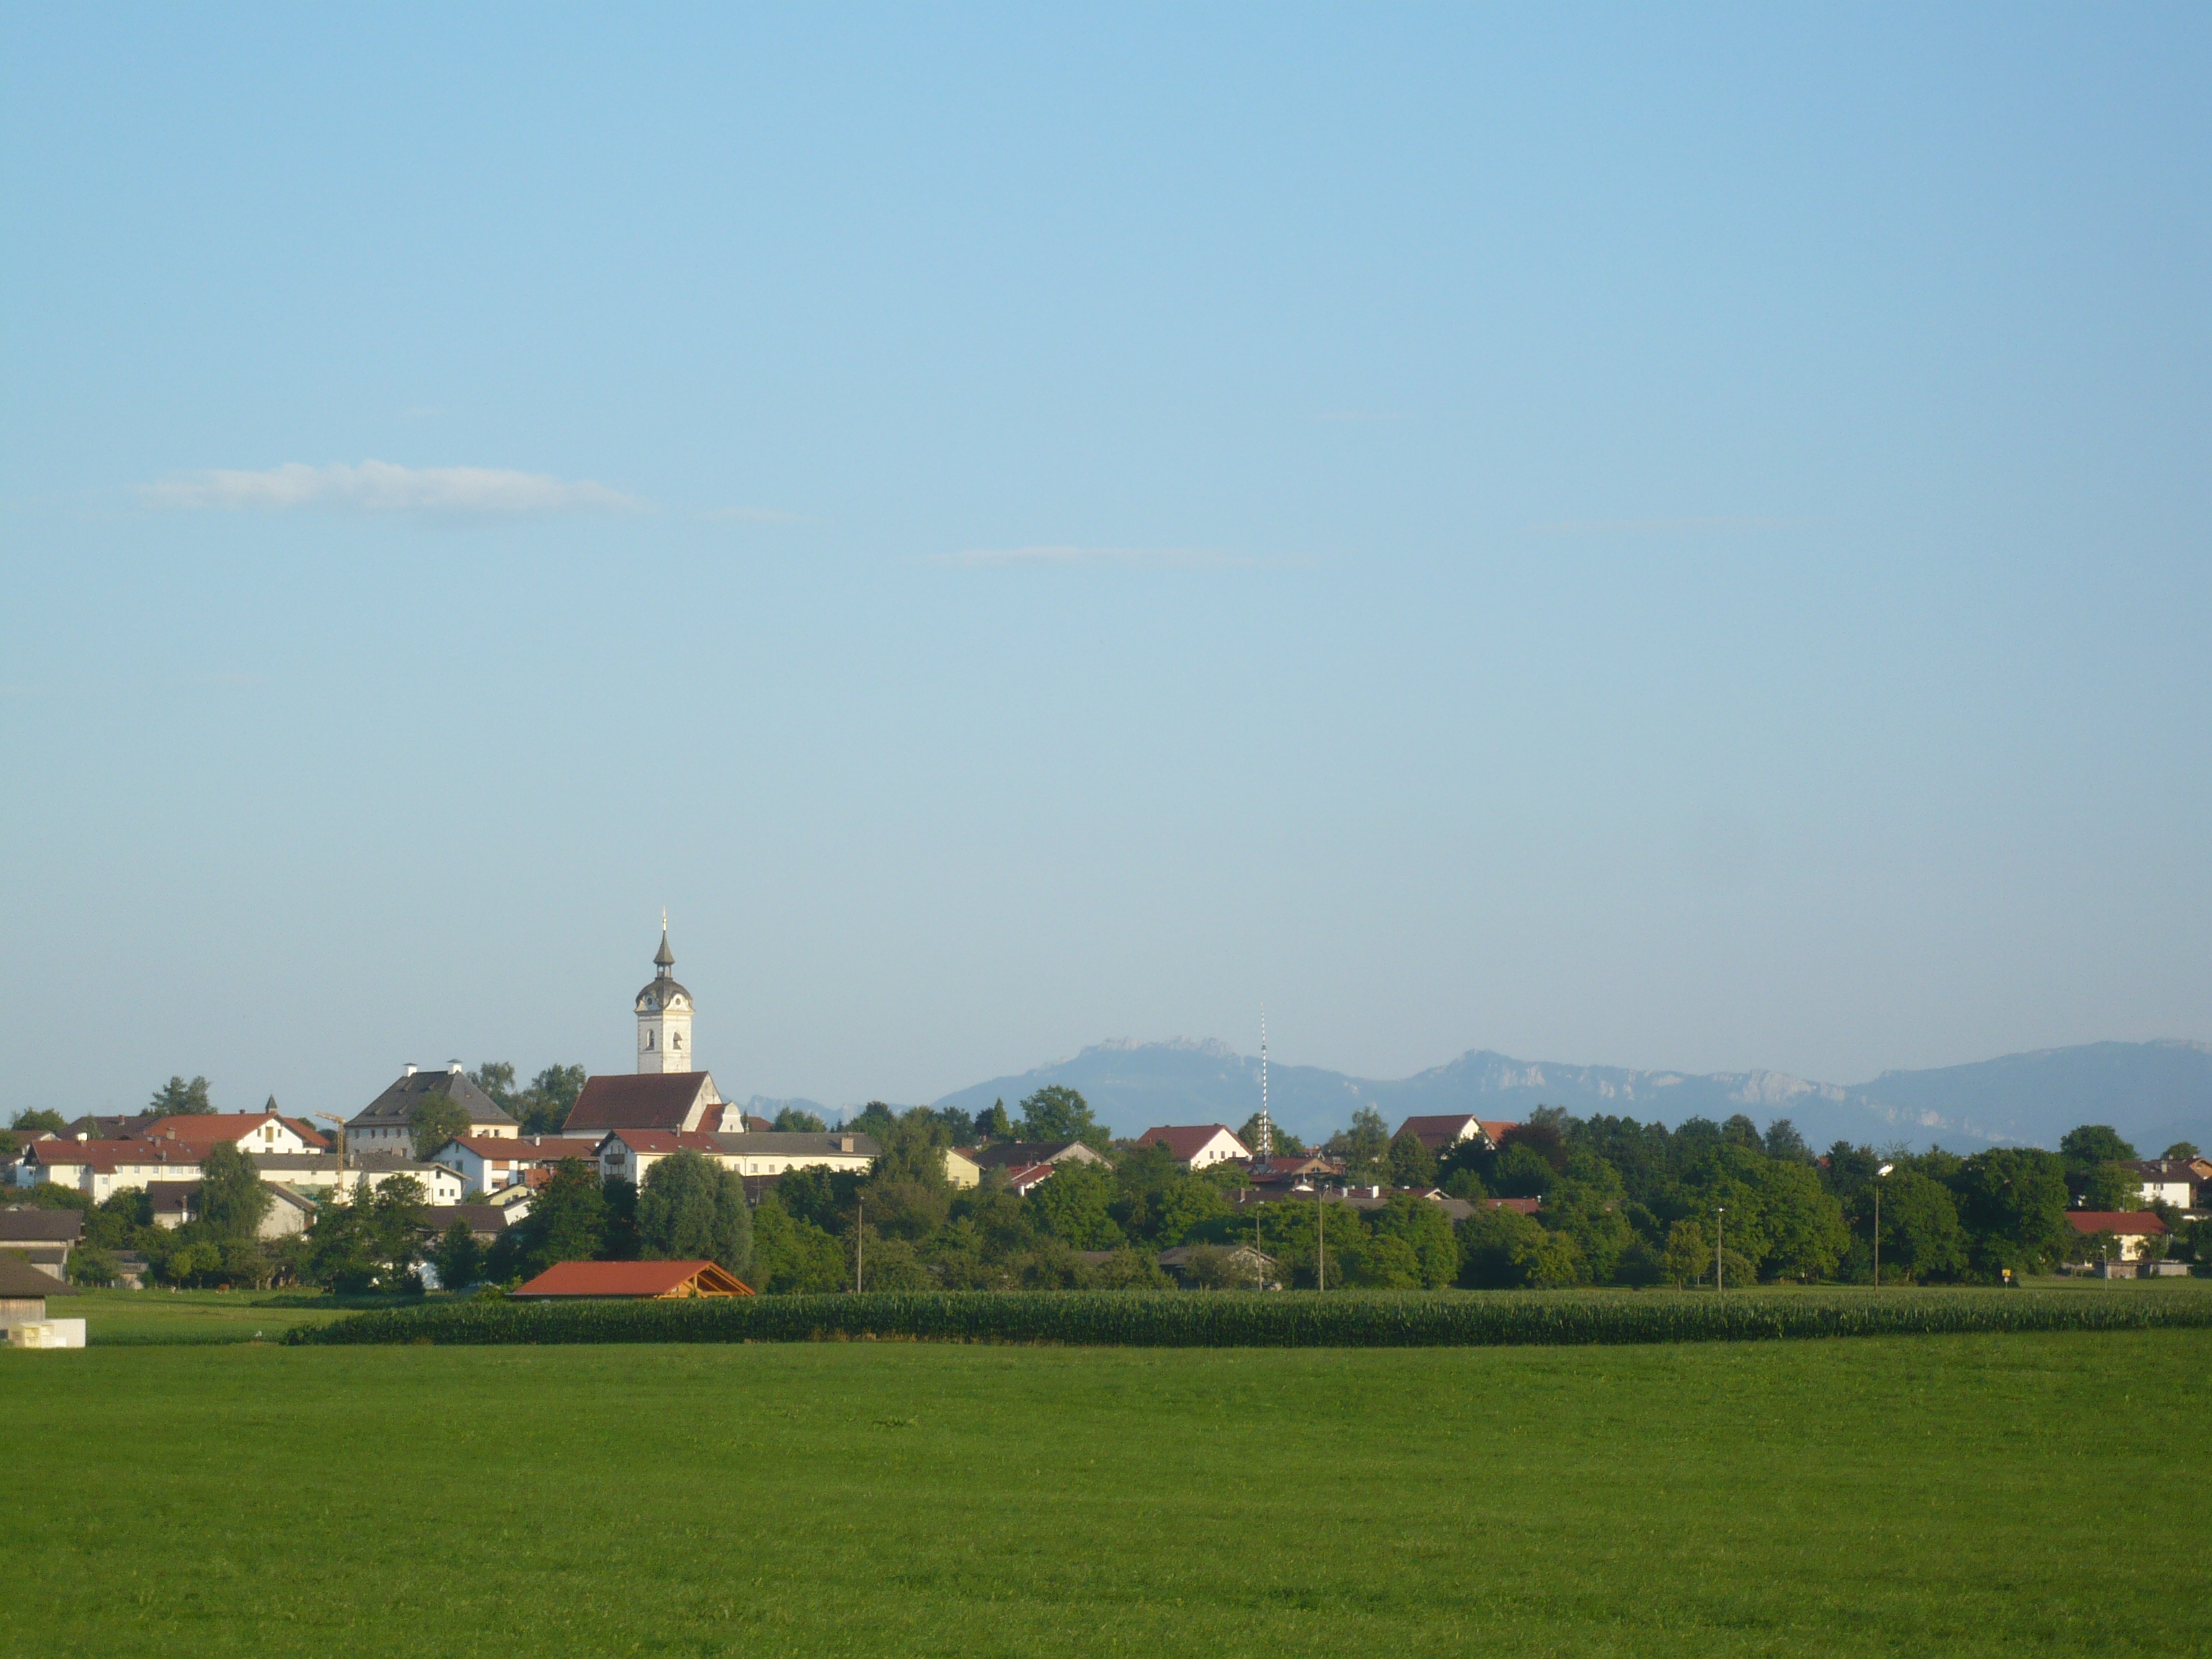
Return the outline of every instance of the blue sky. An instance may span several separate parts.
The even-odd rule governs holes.
[[[352,1110],[407,1060],[629,1065],[629,1006],[667,906],[705,1060],[728,1093],[918,1100],[1113,1036],[1255,1037],[1263,1002],[1281,1058],[1397,1076],[1477,1046],[1579,1063],[1790,1070],[1832,1080],[2101,1037],[2212,1036],[2212,560],[2208,560],[2212,22],[2197,8],[858,10],[8,9],[0,52],[0,1109],[131,1105],[172,1072],[208,1074],[221,1103]]]

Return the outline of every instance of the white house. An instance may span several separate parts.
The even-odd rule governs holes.
[[[577,1159],[590,1166],[598,1164],[600,1143],[592,1137],[457,1137],[431,1154],[432,1161],[453,1169],[460,1176],[467,1190],[489,1194],[513,1185],[525,1182],[532,1170],[552,1169],[566,1159]]]
[[[1152,1127],[1138,1138],[1138,1145],[1164,1145],[1184,1168],[1194,1170],[1223,1162],[1250,1160],[1254,1153],[1225,1126],[1218,1123],[1200,1126],[1164,1126]]]
[[[388,1153],[349,1154],[342,1188],[356,1201],[392,1179],[404,1176],[414,1177],[423,1189],[423,1202],[433,1205],[458,1205],[465,1194],[459,1174],[447,1165],[423,1162]]]
[[[327,1139],[301,1121],[283,1116],[276,1109],[274,1101],[261,1113],[173,1115],[155,1121],[133,1139],[204,1147],[227,1142],[250,1154],[295,1155],[330,1151]]]
[[[2118,1245],[2118,1260],[2125,1263],[2140,1260],[2149,1240],[2166,1236],[2169,1230],[2158,1215],[2148,1212],[2092,1212],[2077,1210],[2066,1212],[2068,1220],[2077,1236],[2075,1249],[2068,1253],[2075,1260],[2096,1265],[2100,1259],[2091,1247],[2091,1241],[2100,1235],[2111,1235]]]
[[[2140,1200],[2144,1203],[2162,1202],[2185,1212],[2193,1207],[2202,1179],[2189,1161],[2179,1159],[2154,1159],[2133,1162],[2126,1167],[2138,1179]]]
[[[798,1168],[821,1167],[863,1174],[872,1168],[881,1149],[870,1136],[844,1133],[747,1132],[738,1133],[625,1128],[610,1133],[599,1146],[599,1167],[603,1179],[618,1179],[641,1184],[653,1164],[679,1151],[694,1152],[741,1176],[777,1176]]]
[[[1471,1115],[1411,1115],[1402,1121],[1396,1133],[1412,1133],[1431,1152],[1440,1154],[1455,1146],[1470,1141],[1493,1151],[1506,1132],[1519,1126],[1513,1121],[1482,1120]]]
[[[467,1118],[465,1133],[472,1136],[516,1136],[520,1131],[516,1121],[466,1076],[457,1059],[441,1071],[424,1072],[410,1063],[401,1075],[347,1124],[347,1152],[400,1153],[412,1157],[415,1150],[413,1121],[416,1112],[433,1098],[447,1098],[460,1108]]]
[[[258,1227],[257,1237],[266,1241],[305,1232],[313,1227],[319,1210],[314,1199],[283,1184],[269,1184],[272,1201]],[[156,1181],[147,1186],[154,1224],[175,1230],[199,1218],[203,1182]]]
[[[194,1146],[155,1140],[95,1141],[55,1138],[32,1141],[25,1149],[16,1172],[17,1184],[27,1187],[48,1182],[77,1189],[98,1205],[117,1192],[142,1189],[153,1181],[197,1181],[201,1178],[203,1150]]]

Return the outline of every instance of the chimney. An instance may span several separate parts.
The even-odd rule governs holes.
[[[403,1078],[411,1078],[416,1075],[418,1068],[413,1062],[405,1064],[403,1073]]]
[[[448,1074],[457,1076],[461,1074],[463,1071],[462,1062],[456,1059],[449,1060],[447,1070]]]

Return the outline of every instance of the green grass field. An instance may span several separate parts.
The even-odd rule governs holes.
[[[2212,1331],[2171,1331],[1573,1349],[1111,1350],[881,1343],[575,1348],[115,1347],[65,1353],[0,1352],[0,1403],[18,1441],[4,1621],[11,1651],[44,1655],[1181,1654],[1618,1654],[2203,1653],[2199,1589],[2212,1560],[2203,1493],[2212,1486]]]
[[[52,1299],[48,1311],[53,1317],[86,1319],[88,1341],[94,1345],[198,1344],[276,1340],[295,1326],[326,1324],[352,1311],[389,1306],[415,1305],[421,1298],[378,1297],[338,1298],[307,1291],[238,1291],[147,1290],[143,1291],[96,1290]]]

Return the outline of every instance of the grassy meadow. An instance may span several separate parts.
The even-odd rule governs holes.
[[[53,1457],[18,1462],[12,1520],[6,1626],[15,1650],[52,1655],[1146,1654],[1529,1654],[2202,1653],[2192,1605],[2212,1561],[2201,1495],[2212,1482],[2212,1330],[1577,1348],[1138,1350],[886,1343],[555,1348],[98,1346],[76,1353],[0,1352],[0,1406]]]

